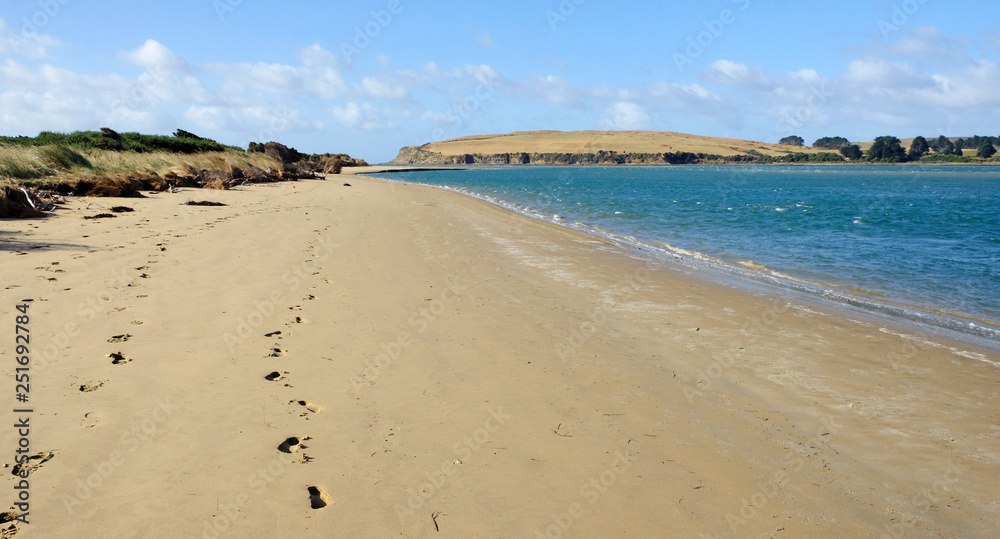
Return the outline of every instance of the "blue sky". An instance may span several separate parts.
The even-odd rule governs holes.
[[[591,0],[489,3],[370,0],[350,2],[266,2],[259,0],[103,0],[12,0],[0,7],[0,135],[99,128],[169,134],[178,127],[234,145],[277,140],[307,152],[346,152],[378,163],[392,158],[400,147],[467,135],[539,129],[649,129],[770,141],[795,133],[810,142],[826,135],[862,141],[881,135],[998,135],[1000,112],[1000,3],[955,4],[932,0],[833,2],[734,0],[697,2],[611,2]]]

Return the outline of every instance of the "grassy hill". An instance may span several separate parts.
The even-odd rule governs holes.
[[[439,142],[434,142],[417,147],[403,148],[411,153],[416,149],[426,153],[440,154],[445,157],[469,155],[491,155],[513,153],[530,153],[549,154],[553,153],[580,154],[607,152],[646,154],[686,152],[724,156],[761,154],[776,157],[800,152],[810,154],[823,152],[828,150],[782,145],[746,140],[699,136],[681,133],[646,131],[580,131],[572,132],[550,131],[529,131],[497,135],[470,136]]]

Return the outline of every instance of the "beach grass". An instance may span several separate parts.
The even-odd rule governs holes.
[[[72,183],[101,176],[157,173],[161,175],[170,172],[177,174],[192,174],[202,170],[221,170],[228,171],[234,168],[244,169],[253,166],[266,170],[284,170],[280,160],[260,152],[249,153],[233,150],[187,154],[160,152],[137,153],[94,149],[76,149],[60,144],[40,146],[14,146],[0,145],[0,181],[8,185],[28,184],[41,187],[58,183]]]

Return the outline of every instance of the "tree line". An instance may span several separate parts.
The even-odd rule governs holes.
[[[997,153],[996,145],[1000,145],[1000,137],[982,136],[975,136],[967,138],[960,138],[954,141],[942,135],[930,142],[923,136],[916,136],[908,149],[904,149],[900,140],[893,136],[879,136],[867,151],[862,151],[859,145],[850,143],[845,137],[823,137],[814,142],[813,147],[839,151],[842,156],[853,161],[862,160],[893,163],[921,161],[928,162],[966,162],[971,161],[964,150],[970,150],[970,155],[989,160]],[[789,136],[781,139],[778,144],[794,146],[804,146],[804,138],[797,136]]]

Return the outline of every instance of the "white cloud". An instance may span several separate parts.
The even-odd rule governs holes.
[[[191,69],[187,62],[176,55],[166,47],[154,40],[150,39],[145,42],[142,46],[131,52],[121,53],[122,59],[136,65],[150,69],[171,72],[187,72]]]
[[[337,122],[348,129],[367,131],[377,131],[395,128],[396,124],[393,122],[385,120],[379,112],[369,103],[360,104],[351,102],[342,107],[336,106],[332,107],[331,112]]]
[[[495,69],[487,65],[464,65],[456,74],[456,76],[466,76],[470,77],[478,83],[488,87],[499,85],[503,78]]]
[[[405,100],[409,98],[409,93],[405,86],[398,85],[394,85],[387,81],[374,77],[367,77],[362,80],[362,87],[371,97],[393,100]]]
[[[3,18],[0,18],[0,56],[19,56],[34,59],[47,57],[49,49],[57,47],[61,44],[55,37],[40,33],[31,25],[25,24],[20,31],[10,27]]]
[[[489,31],[484,31],[477,34],[477,39],[481,46],[486,49],[493,49],[497,48],[497,45]]]
[[[542,77],[534,75],[516,87],[516,92],[521,98],[543,101],[552,105],[577,107],[581,106],[582,91],[566,80],[557,76],[550,75]]]
[[[902,36],[900,40],[887,45],[881,44],[871,47],[871,53],[875,55],[893,55],[924,64],[943,64],[959,62],[968,62],[971,58],[965,49],[974,43],[970,40],[965,38],[954,38],[944,35],[936,26],[920,26],[912,29]]]
[[[750,66],[734,62],[727,60],[721,59],[712,63],[702,74],[709,80],[721,84],[742,86],[743,85],[765,85],[771,82],[762,69],[756,66]]]
[[[635,103],[627,102],[616,102],[601,120],[601,125],[603,129],[612,130],[641,130],[648,129],[651,125],[651,120],[649,115],[644,108]]]
[[[339,65],[336,55],[330,51],[323,49],[319,44],[314,44],[300,51],[297,56],[304,67],[320,67],[337,68]]]

